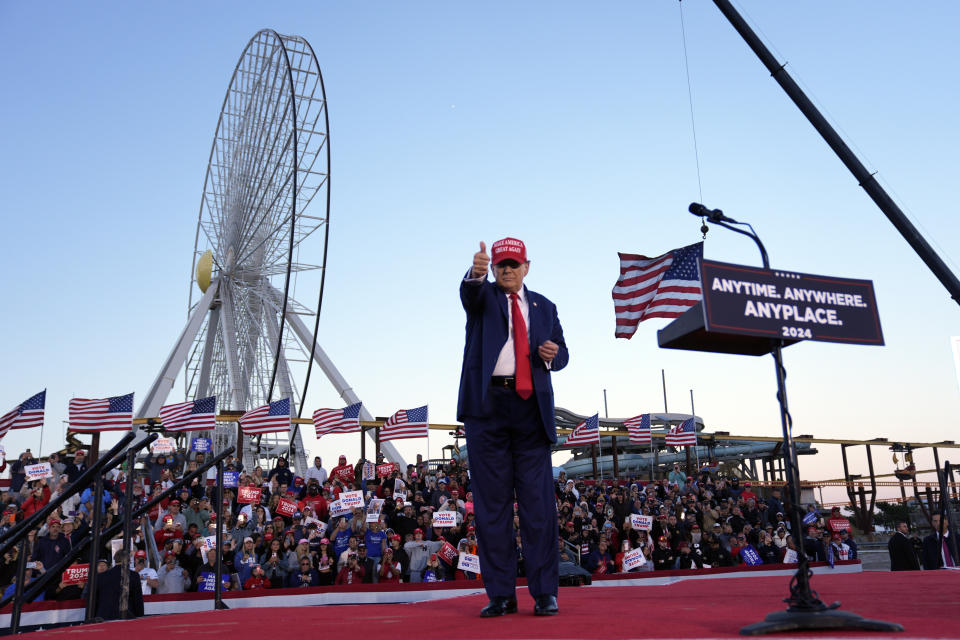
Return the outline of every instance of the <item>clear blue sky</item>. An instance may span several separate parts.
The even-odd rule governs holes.
[[[429,402],[432,422],[453,422],[464,327],[455,287],[478,244],[509,235],[525,239],[533,265],[526,284],[557,302],[571,353],[570,367],[555,377],[557,404],[584,414],[601,411],[606,388],[611,418],[663,410],[660,369],[665,369],[670,410],[689,411],[690,389],[708,429],[771,436],[780,432],[771,359],[659,350],[655,333],[666,321],[645,321],[632,341],[614,340],[610,290],[617,276],[617,251],[657,254],[699,240],[699,220],[684,212],[697,199],[755,225],[776,268],[874,280],[887,345],[879,348],[810,343],[787,348],[788,393],[798,434],[926,440],[957,439],[960,394],[948,339],[960,333],[958,308],[709,1],[683,2],[702,186],[698,189],[678,2],[539,3],[129,2],[16,2],[0,1],[0,73],[6,87],[0,105],[4,299],[0,411],[47,387],[49,395],[43,450],[60,446],[68,399],[146,392],[185,321],[193,238],[210,144],[229,77],[248,39],[261,27],[303,36],[314,46],[326,80],[333,147],[333,200],[329,271],[319,340],[375,416]],[[960,257],[955,206],[960,130],[957,125],[960,5],[942,0],[917,5],[885,1],[774,3],[751,0],[738,5],[955,271]],[[705,257],[734,263],[759,264],[753,244],[716,227],[706,237]],[[340,452],[358,455],[356,438],[306,444],[331,463]],[[313,382],[306,409],[340,405],[328,383]],[[807,477],[840,476],[834,455],[804,462]],[[39,433],[15,432],[3,441],[9,451],[39,446]],[[306,280],[297,297],[310,304],[317,290]],[[448,439],[436,433],[430,447],[435,454]],[[421,447],[407,441],[400,450],[410,457]]]

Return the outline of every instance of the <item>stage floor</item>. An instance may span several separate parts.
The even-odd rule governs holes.
[[[135,620],[86,625],[43,631],[44,637],[66,639],[108,634],[140,640],[217,638],[229,635],[295,639],[305,633],[336,637],[402,638],[415,637],[419,640],[439,640],[479,638],[527,639],[738,638],[740,628],[763,619],[767,613],[786,609],[782,599],[788,594],[788,577],[745,577],[711,580],[686,580],[672,584],[641,586],[599,586],[560,588],[560,616],[543,618],[532,615],[532,600],[524,591],[518,590],[520,610],[517,614],[486,620],[477,616],[487,597],[476,594],[435,601],[399,604],[368,604],[335,606],[251,608],[154,616]],[[872,572],[814,576],[811,584],[825,603],[840,600],[842,609],[865,617],[900,623],[906,631],[891,635],[853,631],[776,634],[775,638],[802,637],[960,638],[960,570],[930,572]]]

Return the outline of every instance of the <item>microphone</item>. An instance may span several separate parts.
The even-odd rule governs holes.
[[[697,216],[706,217],[712,222],[725,222],[736,223],[736,221],[728,217],[719,209],[709,209],[704,205],[699,203],[693,202],[688,207],[689,212]]]

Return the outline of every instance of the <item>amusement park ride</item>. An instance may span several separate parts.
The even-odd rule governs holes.
[[[303,37],[281,35],[267,28],[252,36],[237,64],[223,102],[208,161],[195,238],[189,289],[187,322],[137,412],[136,418],[154,418],[167,400],[179,375],[184,374],[184,394],[177,401],[216,396],[220,415],[235,415],[281,398],[291,398],[293,415],[301,415],[314,363],[318,365],[347,405],[361,401],[317,341],[330,231],[330,151],[328,110],[322,75],[312,47]],[[247,467],[271,465],[277,457],[289,455],[295,469],[308,467],[298,425],[289,433],[244,436],[235,422],[220,422],[213,435],[215,452],[237,444]],[[314,306],[295,299],[298,274],[320,270],[319,296]],[[302,385],[298,386],[291,363],[307,363]],[[381,446],[389,458],[402,463],[402,458],[388,441]],[[315,317],[312,331],[303,319]],[[360,419],[373,420],[364,407]]]

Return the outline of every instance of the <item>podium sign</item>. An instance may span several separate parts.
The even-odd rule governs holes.
[[[708,332],[754,336],[793,341],[808,340],[873,345],[884,345],[872,281],[778,271],[746,266],[703,260],[701,264],[703,299],[704,329]]]

